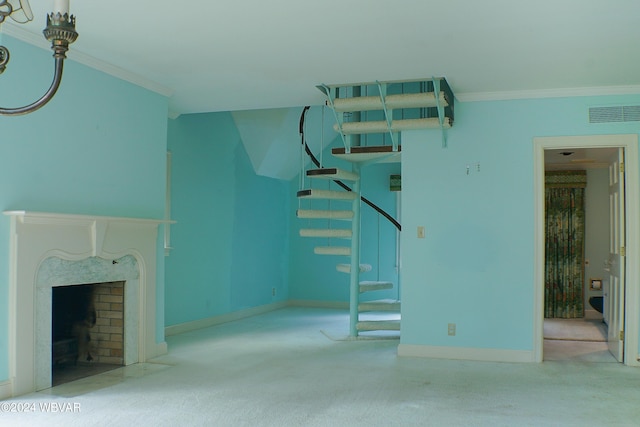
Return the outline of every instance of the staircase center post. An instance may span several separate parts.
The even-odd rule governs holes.
[[[352,191],[356,193],[352,206],[353,213],[352,226],[350,278],[350,336],[355,338],[358,334],[357,326],[358,320],[359,290],[360,274],[360,231],[361,213],[360,215],[361,199],[360,195],[361,187],[361,179],[357,179],[354,183]],[[361,168],[357,163],[353,163],[352,171],[360,176]]]

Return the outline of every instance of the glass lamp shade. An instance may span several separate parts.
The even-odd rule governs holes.
[[[29,4],[28,0],[8,0],[7,2],[12,5],[13,11],[10,16],[13,20],[19,23],[25,23],[33,20],[33,14]]]

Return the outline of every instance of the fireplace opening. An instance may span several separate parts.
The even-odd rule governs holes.
[[[52,353],[51,357],[52,375],[52,386],[54,386],[117,368],[124,364],[124,281],[52,287]]]

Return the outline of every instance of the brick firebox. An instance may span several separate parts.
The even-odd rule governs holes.
[[[112,282],[96,284],[94,292],[94,302],[96,313],[96,323],[94,327],[90,329],[91,342],[95,357],[95,362],[122,365],[124,362],[123,346],[124,326],[124,281]]]

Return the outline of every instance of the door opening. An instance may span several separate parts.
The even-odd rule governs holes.
[[[606,192],[601,203],[609,215],[602,215],[606,223],[601,227],[610,232],[604,244],[606,254],[597,253],[592,260],[585,256],[584,290],[588,293],[584,297],[585,309],[590,310],[589,297],[600,293],[605,299],[602,316],[606,317],[608,333],[601,344],[600,356],[609,348],[612,354],[611,361],[617,360],[626,364],[638,366],[638,290],[638,267],[633,265],[627,266],[624,260],[632,253],[638,255],[638,160],[637,135],[605,135],[601,136],[534,138],[536,253],[534,280],[535,293],[534,310],[534,350],[537,361],[552,360],[560,347],[557,342],[545,340],[544,297],[545,276],[544,179],[545,169],[601,169],[593,176],[605,180]],[[594,267],[599,266],[602,272],[595,275],[589,274],[589,263]],[[615,169],[624,164],[622,175]],[[628,178],[626,184],[615,177],[624,177]],[[588,291],[592,278],[595,290]],[[620,161],[623,154],[627,154],[627,162]],[[578,344],[587,347],[591,344]],[[551,359],[547,358],[547,349]],[[624,283],[631,284],[625,288]]]

